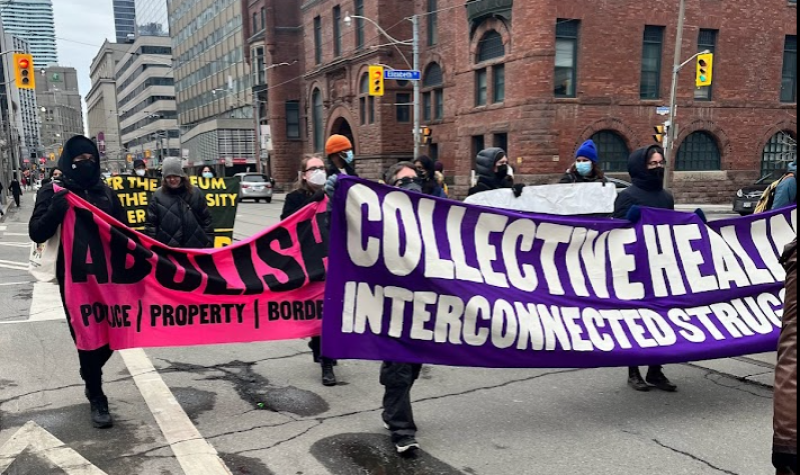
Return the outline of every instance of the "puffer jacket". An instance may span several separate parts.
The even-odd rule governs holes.
[[[476,164],[478,179],[478,184],[469,191],[469,196],[484,192],[507,188],[511,188],[514,182],[505,177],[498,177],[495,173],[495,166],[506,154],[505,150],[498,148],[489,148],[479,153]]]
[[[213,221],[204,195],[200,190],[194,189],[190,192],[185,187],[175,191],[161,188],[154,194],[148,210],[148,216],[145,228],[145,233],[166,246],[177,248],[196,249],[209,248],[213,247],[214,237]]]
[[[787,271],[785,308],[776,370],[775,393],[774,442],[774,462],[780,473],[787,473],[785,469],[790,468],[797,471],[798,438],[798,390],[797,327],[798,319],[797,296],[797,239],[787,247],[782,260]]]

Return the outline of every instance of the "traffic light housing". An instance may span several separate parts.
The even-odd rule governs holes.
[[[422,130],[422,144],[425,145],[431,145],[432,143],[433,132],[431,128],[429,127],[423,127]]]
[[[17,89],[35,89],[35,73],[33,57],[32,55],[28,54],[15,53],[13,57],[15,76],[15,81]]]
[[[385,68],[381,66],[370,66],[369,70],[370,86],[370,96],[375,97],[385,97]]]
[[[669,132],[669,128],[665,125],[655,126],[654,129],[656,133],[652,136],[655,142],[660,145],[664,144],[666,137]]]
[[[712,85],[713,81],[714,58],[714,54],[709,53],[705,54],[698,55],[697,66],[697,79],[696,81],[697,87],[708,87]]]

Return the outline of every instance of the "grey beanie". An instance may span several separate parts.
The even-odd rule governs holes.
[[[162,167],[162,176],[165,178],[172,176],[177,176],[183,178],[187,176],[183,169],[182,162],[179,158],[168,158],[164,160]]]

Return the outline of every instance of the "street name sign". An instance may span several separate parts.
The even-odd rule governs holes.
[[[410,70],[388,70],[388,68],[385,72],[385,80],[408,81],[421,81],[422,75],[420,71]]]

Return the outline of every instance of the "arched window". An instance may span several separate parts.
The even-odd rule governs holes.
[[[797,144],[792,135],[786,132],[780,132],[771,138],[763,150],[761,170],[762,170],[762,176],[767,176],[777,171],[785,171],[790,163],[796,161],[797,157]]]
[[[312,116],[314,139],[314,149],[317,154],[323,152],[324,146],[324,106],[322,94],[319,89],[314,89],[312,96]]]
[[[604,171],[609,172],[626,172],[628,169],[628,164],[630,151],[624,138],[614,131],[606,130],[595,134],[592,138],[597,147],[601,165]]]
[[[433,63],[426,69],[423,81],[423,86],[424,90],[423,97],[423,106],[424,120],[428,122],[436,120],[436,121],[443,120],[444,116],[444,81],[443,72],[441,67],[438,63]]]
[[[505,64],[494,64],[490,67],[480,67],[476,71],[475,81],[476,101],[476,107],[486,106],[491,101],[491,103],[501,103],[505,101]],[[502,35],[498,32],[493,30],[486,33],[480,41],[477,52],[476,63],[479,65],[489,62],[495,62],[505,57],[506,53],[505,44]],[[492,87],[490,92],[490,83]]]
[[[681,145],[677,156],[676,171],[717,171],[721,169],[721,152],[716,140],[711,134],[702,131],[691,134]]]
[[[369,95],[369,90],[370,86],[369,75],[365,73],[361,78],[359,90],[360,94],[359,102],[360,104],[360,121],[361,125],[374,124],[375,122],[375,98]]]

